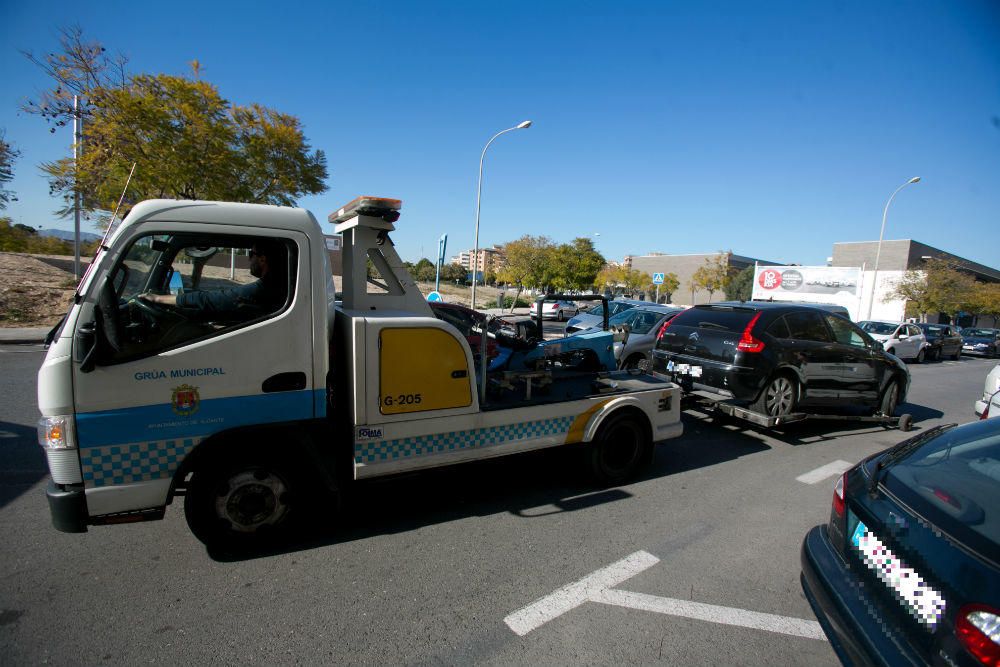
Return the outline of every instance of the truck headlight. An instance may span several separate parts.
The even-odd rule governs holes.
[[[55,415],[41,418],[38,422],[38,443],[47,450],[56,450],[77,449],[75,435],[75,423],[72,415]]]

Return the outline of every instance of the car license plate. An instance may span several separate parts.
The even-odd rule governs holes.
[[[864,565],[895,593],[895,596],[915,619],[932,630],[944,615],[946,602],[941,593],[932,588],[916,571],[911,568],[881,541],[862,521],[858,520],[857,525],[852,533],[851,544],[858,552]]]
[[[670,372],[682,375],[690,375],[693,377],[702,377],[702,367],[695,365],[677,363],[676,365],[672,360],[667,363],[666,370]]]

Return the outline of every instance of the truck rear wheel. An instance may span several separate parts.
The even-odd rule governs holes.
[[[185,518],[194,535],[209,548],[234,549],[256,548],[275,540],[284,539],[302,525],[307,508],[306,492],[307,486],[297,468],[275,456],[249,450],[231,457],[214,457],[195,472],[185,496]]]
[[[590,447],[589,456],[592,473],[599,483],[607,485],[617,485],[634,477],[652,459],[652,448],[651,435],[643,417],[631,410],[611,414],[601,425]]]

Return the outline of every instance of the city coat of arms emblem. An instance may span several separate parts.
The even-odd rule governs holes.
[[[200,402],[198,388],[187,384],[183,384],[173,389],[172,398],[172,408],[174,413],[180,416],[189,416],[197,412]]]

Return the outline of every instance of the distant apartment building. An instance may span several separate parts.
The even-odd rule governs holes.
[[[476,270],[485,274],[492,273],[498,269],[504,258],[503,250],[495,246],[490,248],[480,248],[474,262],[473,260],[474,250],[463,251],[451,259],[451,263],[460,265],[470,271]]]

